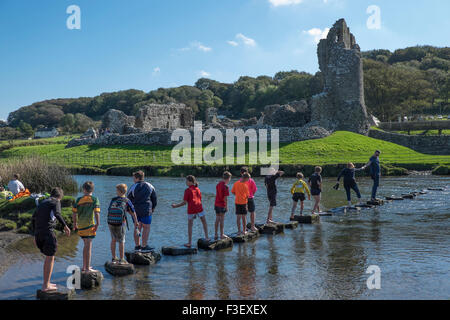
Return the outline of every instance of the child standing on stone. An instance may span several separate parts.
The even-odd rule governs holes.
[[[308,200],[311,200],[311,194],[309,188],[307,184],[303,179],[304,179],[304,175],[300,172],[295,175],[297,179],[294,183],[291,189],[291,194],[293,195],[292,199],[293,201],[293,205],[290,219],[292,220],[294,217],[295,212],[298,202],[299,200],[300,202],[300,216],[304,215],[303,214],[304,205],[305,197],[305,192],[308,196]]]
[[[51,191],[50,198],[44,200],[39,204],[32,217],[32,224],[34,235],[34,242],[37,247],[45,257],[43,272],[43,279],[42,292],[52,291],[57,289],[57,285],[50,282],[54,264],[54,258],[57,248],[57,240],[54,233],[54,229],[56,225],[56,219],[62,225],[64,226],[64,233],[68,236],[70,236],[70,230],[61,215],[61,205],[60,201],[63,197],[63,191],[59,188],[55,188]]]
[[[272,221],[273,215],[273,208],[277,205],[276,200],[277,193],[276,180],[281,177],[284,173],[283,171],[276,171],[273,167],[272,170],[272,175],[269,175],[265,177],[265,185],[267,190],[267,194],[269,202],[269,207],[268,216],[266,221],[267,225],[269,223],[274,223],[273,219]]]
[[[100,204],[98,198],[93,196],[94,186],[94,182],[88,181],[83,184],[82,188],[84,195],[81,197],[77,198],[72,210],[73,214],[73,231],[78,230],[78,234],[82,238],[84,243],[83,254],[83,265],[82,272],[97,272],[91,266],[92,242],[96,235],[96,232],[99,226],[100,218]]]
[[[254,198],[254,196],[257,190],[257,187],[255,181],[251,178],[247,181],[247,185],[249,189],[249,195],[247,207],[248,207],[248,212],[250,213],[251,231],[257,231],[257,229],[255,226],[255,218],[256,220],[255,214],[256,208]],[[241,176],[245,173],[249,173],[248,167],[242,167],[240,172]]]
[[[320,213],[320,204],[321,196],[322,188],[321,190],[322,184],[322,179],[321,175],[322,169],[320,166],[316,166],[314,174],[310,177],[308,182],[310,186],[311,194],[314,198],[315,199],[315,203],[312,210],[312,214],[316,213]]]
[[[230,181],[232,176],[230,172],[227,171],[223,173],[223,178],[216,186],[215,213],[216,211],[215,232],[215,240],[219,240],[218,231],[220,228],[220,239],[228,238],[224,233],[224,220],[225,214],[228,209],[227,202],[227,198],[230,194],[228,185]]]
[[[239,235],[243,234],[244,235],[247,233],[246,226],[247,217],[246,217],[248,210],[248,199],[250,195],[249,189],[247,183],[251,177],[249,173],[245,172],[242,176],[242,178],[236,182],[234,184],[232,188],[232,192],[235,196],[235,203],[237,220],[238,234]],[[242,233],[241,230],[241,223],[242,225]]]
[[[112,199],[108,208],[108,213],[107,220],[111,236],[111,243],[112,263],[127,264],[127,262],[124,258],[124,249],[126,233],[125,226],[125,222],[128,228],[127,216],[126,218],[127,211],[132,216],[135,227],[135,234],[139,233],[137,216],[132,202],[126,197],[127,189],[127,184],[120,184],[116,186],[116,192],[117,196]],[[116,254],[116,243],[119,242],[119,252],[120,260],[117,259]]]
[[[205,240],[209,241],[208,235],[207,224],[202,204],[202,196],[197,181],[195,177],[191,175],[186,177],[186,182],[187,188],[184,193],[184,197],[182,202],[177,204],[172,204],[172,208],[177,208],[183,206],[187,204],[188,222],[188,242],[184,246],[191,249],[192,243],[192,234],[193,220],[199,217],[202,223],[205,235]]]

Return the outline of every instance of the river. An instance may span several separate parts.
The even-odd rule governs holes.
[[[115,195],[115,185],[119,183],[131,184],[131,178],[106,176],[75,176],[78,184],[91,179],[95,184],[95,194],[100,198],[102,210],[101,224],[93,246],[93,266],[103,272],[105,278],[101,287],[90,291],[77,290],[76,299],[450,299],[450,178],[431,176],[387,177],[382,179],[379,196],[397,195],[431,187],[446,187],[445,192],[431,191],[414,199],[390,203],[375,209],[369,209],[356,213],[337,214],[331,217],[322,217],[320,224],[304,225],[276,236],[262,236],[253,242],[234,245],[233,250],[218,252],[199,251],[198,255],[173,257],[165,256],[154,266],[138,267],[135,275],[116,279],[105,271],[103,265],[110,257],[110,238],[105,215],[109,201]],[[151,178],[158,195],[158,206],[154,215],[149,244],[159,249],[163,246],[184,244],[187,239],[186,208],[172,209],[170,204],[181,200],[185,189],[184,178]],[[42,280],[42,257],[33,246],[31,238],[17,242],[10,250],[18,251],[21,258],[0,277],[0,299],[34,299]],[[66,268],[70,265],[81,265],[82,243],[77,235],[68,238],[60,234],[58,251],[52,281],[65,286],[67,277]],[[293,178],[281,178],[278,182],[278,206],[274,211],[274,220],[285,221],[289,218],[291,204],[289,190],[293,182]],[[200,183],[210,232],[212,236],[215,216],[213,208],[217,178],[200,178]],[[345,192],[332,189],[336,179],[324,179],[323,209],[346,205]],[[263,222],[267,213],[267,204],[263,179],[257,178],[258,191],[256,195],[257,221]],[[368,289],[366,282],[369,276],[366,271],[373,264],[381,269],[381,289]],[[234,208],[226,215],[225,230],[227,234],[236,230]],[[370,195],[371,179],[358,179],[361,191],[366,198]],[[195,221],[193,239],[203,236],[200,222]],[[131,251],[134,247],[131,229],[127,234],[126,248]],[[313,204],[306,200],[306,210]]]

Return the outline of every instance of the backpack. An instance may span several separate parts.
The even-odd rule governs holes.
[[[107,220],[107,221],[109,225],[120,226],[122,225],[124,220],[126,220],[128,227],[128,223],[126,215],[127,209],[127,198],[124,198],[119,197],[112,199],[108,209]]]

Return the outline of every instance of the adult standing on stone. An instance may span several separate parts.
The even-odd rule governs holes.
[[[381,173],[381,170],[379,157],[381,153],[378,149],[370,159],[368,163],[361,168],[362,169],[364,170],[365,168],[370,167],[370,174],[373,181],[372,193],[371,198],[372,201],[376,201],[376,196],[379,185]]]
[[[153,214],[157,204],[157,199],[155,189],[152,185],[144,180],[144,171],[138,171],[133,174],[134,183],[128,193],[128,198],[132,203],[135,209],[139,224],[138,227],[139,231],[142,236],[142,243],[139,235],[136,231],[134,236],[136,245],[135,248],[136,251],[149,251],[153,249],[148,245],[148,241],[152,219],[152,214]]]

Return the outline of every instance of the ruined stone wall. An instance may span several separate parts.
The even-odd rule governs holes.
[[[434,136],[405,135],[377,130],[369,130],[369,136],[373,138],[391,142],[407,147],[421,153],[427,154],[438,155],[450,155],[450,135]]]
[[[157,129],[162,129],[173,130],[179,128],[188,128],[193,125],[194,117],[192,109],[183,104],[168,104],[164,105],[160,104],[150,104],[140,108],[136,116],[135,126],[145,131],[149,131]]]

